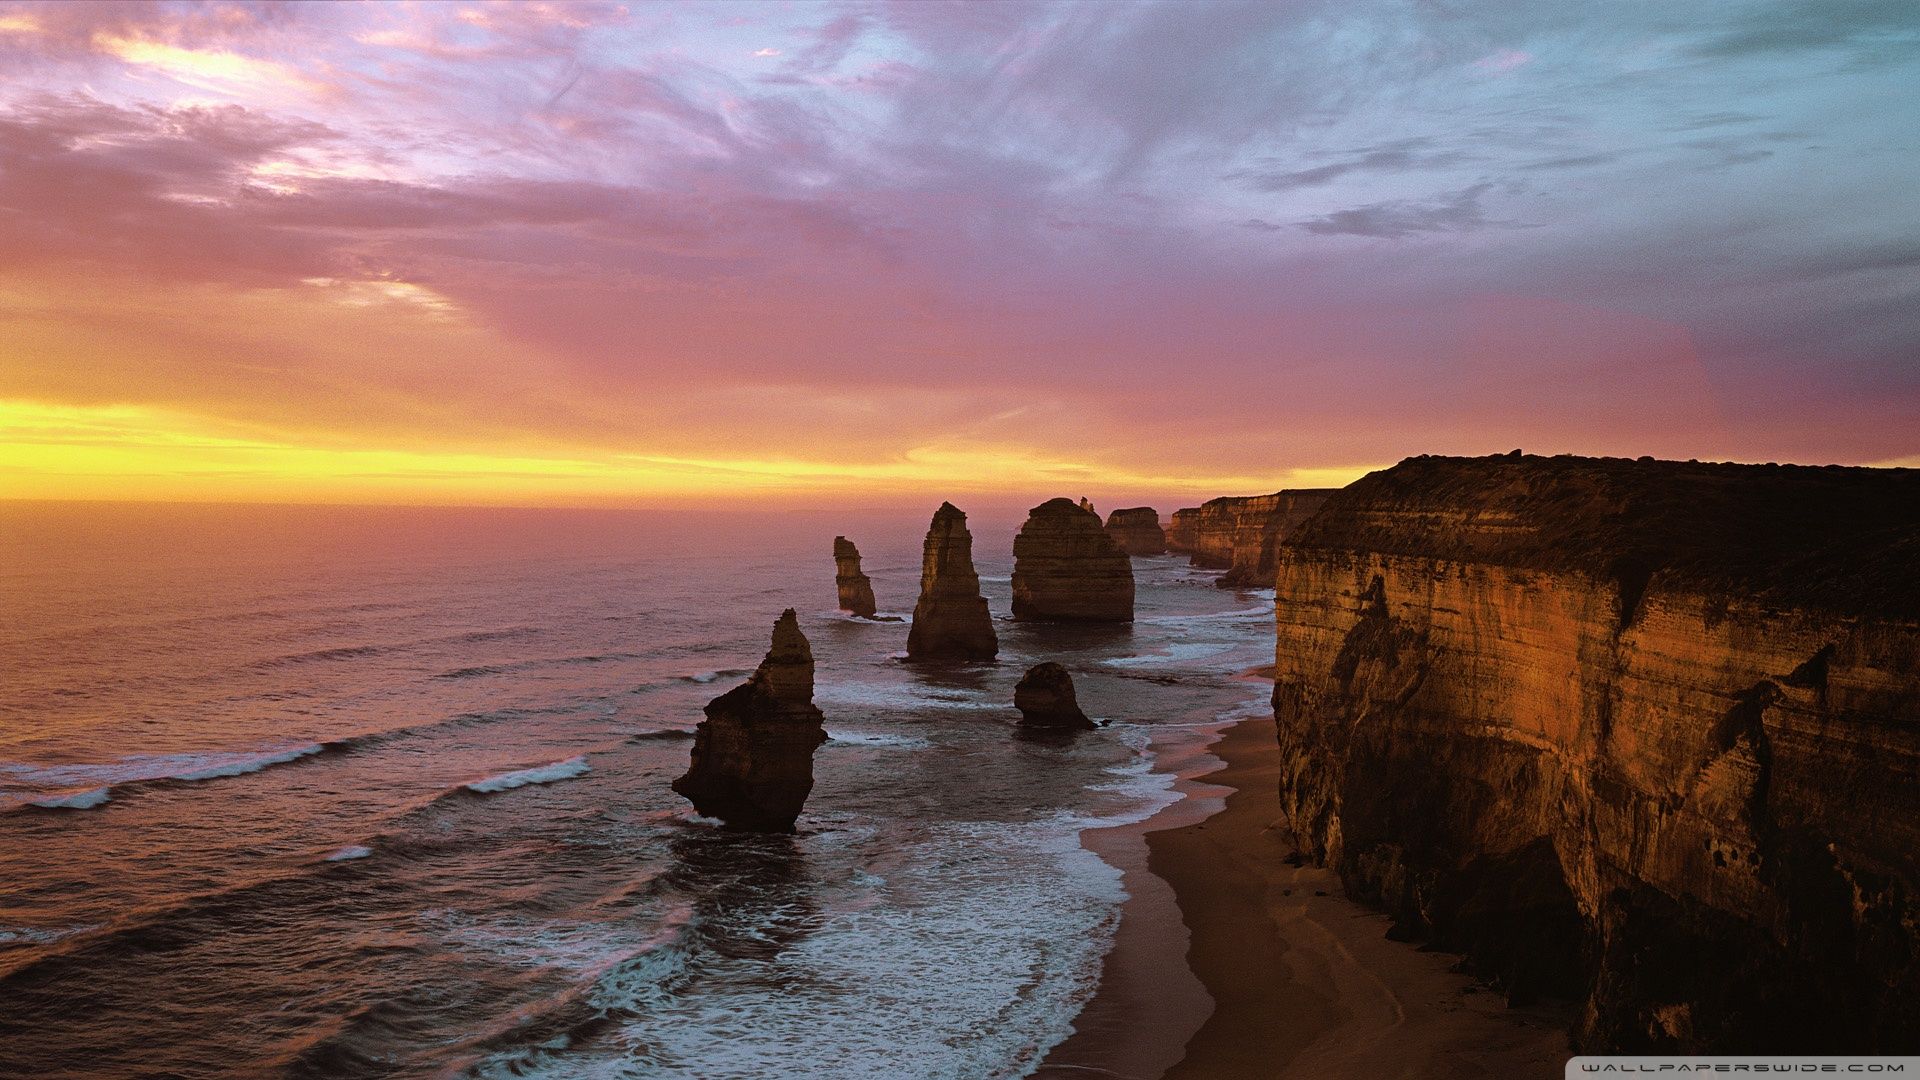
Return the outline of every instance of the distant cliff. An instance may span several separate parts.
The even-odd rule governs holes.
[[[1335,489],[1299,489],[1258,496],[1223,497],[1210,500],[1199,507],[1175,511],[1168,537],[1168,550],[1190,553],[1192,565],[1227,570],[1218,583],[1223,586],[1268,587],[1272,585],[1277,545],[1321,506]]]
[[[1284,768],[1280,793],[1293,843],[1337,869],[1350,893],[1397,915],[1396,932],[1457,951],[1516,998],[1560,990],[1587,1002],[1576,1042],[1588,1049],[1776,1052],[1920,1050],[1920,472],[1510,456],[1411,459],[1346,487],[1278,548],[1275,713]]]

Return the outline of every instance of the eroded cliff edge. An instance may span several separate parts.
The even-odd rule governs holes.
[[[1272,583],[1278,546],[1332,496],[1335,489],[1293,489],[1257,496],[1223,497],[1209,500],[1200,507],[1175,511],[1167,542],[1168,550],[1189,553],[1192,565],[1227,570],[1217,583],[1223,587],[1267,587]]]
[[[1795,1052],[1920,1050],[1920,472],[1508,456],[1411,459],[1347,487],[1278,548],[1275,712],[1284,767],[1280,796],[1294,844],[1337,869],[1350,893],[1396,914],[1399,933],[1457,951],[1516,998],[1557,989],[1587,1001],[1575,1041],[1585,1049]]]

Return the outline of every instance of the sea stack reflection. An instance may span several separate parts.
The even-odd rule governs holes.
[[[710,702],[696,731],[690,770],[672,784],[673,790],[689,799],[700,814],[722,820],[729,829],[790,833],[813,785],[812,759],[815,749],[826,740],[821,711],[813,705],[814,663],[808,641],[799,628],[794,610],[788,608],[775,624],[768,653],[749,681]]]
[[[856,616],[872,618],[876,611],[876,603],[870,580],[862,571],[859,552],[855,544],[843,536],[836,536],[834,542],[834,556],[836,564],[836,581],[839,608]]]
[[[997,656],[998,646],[987,603],[980,593],[979,581],[971,556],[971,535],[966,526],[966,514],[945,501],[933,516],[925,542],[921,591],[914,612],[907,648],[908,660],[989,660]]]

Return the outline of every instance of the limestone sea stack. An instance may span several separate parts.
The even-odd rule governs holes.
[[[1398,933],[1454,951],[1517,999],[1557,990],[1585,1000],[1575,1043],[1590,1053],[1920,1053],[1920,471],[1512,456],[1412,459],[1354,482],[1278,547],[1275,709],[1281,764],[1282,829],[1297,848],[1337,869],[1348,893],[1396,915]]]
[[[690,771],[672,783],[672,789],[690,800],[701,815],[720,819],[731,830],[790,833],[813,785],[812,760],[815,749],[827,739],[820,710],[813,705],[814,661],[793,609],[787,609],[775,624],[770,650],[749,681],[711,701],[704,709],[706,717],[696,728]]]
[[[1129,556],[1108,533],[1097,514],[1065,498],[1056,498],[1033,508],[1013,544],[1015,563],[1012,578],[1012,610],[1016,619],[1044,621],[1132,622],[1135,590]]]
[[[1201,508],[1185,508],[1175,510],[1170,517],[1166,531],[1167,550],[1171,553],[1192,555],[1195,551]]]
[[[1079,708],[1070,674],[1057,662],[1044,662],[1029,669],[1015,688],[1014,705],[1022,713],[1022,722],[1030,726],[1063,729],[1091,729],[1096,726]]]
[[[839,608],[856,616],[872,618],[876,611],[876,604],[870,580],[862,571],[859,552],[855,544],[843,536],[835,536],[834,551]]]
[[[971,536],[966,527],[966,514],[944,501],[933,517],[925,542],[921,588],[908,638],[907,659],[916,661],[991,660],[999,650],[987,602],[980,592],[979,581],[971,556]]]
[[[1168,550],[1167,538],[1161,527],[1156,511],[1151,506],[1113,510],[1107,518],[1106,531],[1129,556],[1150,556],[1163,554]]]

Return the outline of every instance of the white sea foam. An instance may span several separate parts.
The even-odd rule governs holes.
[[[1064,817],[1020,825],[997,822],[943,822],[930,825],[911,859],[868,885],[890,899],[834,913],[816,926],[811,911],[777,906],[717,912],[720,919],[756,919],[758,926],[729,925],[724,932],[778,943],[777,951],[738,958],[702,955],[698,985],[687,987],[681,950],[662,950],[620,964],[600,980],[589,1000],[624,1021],[617,1075],[710,1080],[744,1080],[801,1074],[821,1080],[903,1076],[950,1079],[1024,1076],[1071,1030],[1072,1020],[1093,990],[1124,899],[1118,872],[1078,844],[1076,823]],[[551,1076],[602,1075],[610,1060],[555,1061]]]
[[[110,787],[103,786],[80,792],[38,800],[31,804],[37,807],[52,809],[88,809],[100,806],[110,801],[111,796]]]
[[[369,857],[372,853],[372,849],[365,846],[354,845],[342,848],[326,856],[324,861],[335,862],[356,860]]]
[[[1210,613],[1152,616],[1144,616],[1135,620],[1140,623],[1171,626],[1203,626],[1211,623],[1268,620],[1274,618],[1274,609],[1270,606]]]
[[[210,763],[200,767],[173,774],[167,778],[184,781],[199,781],[254,773],[275,765],[293,761],[322,752],[324,748],[318,744],[309,744],[301,747],[260,755],[210,755]]]
[[[551,764],[510,772],[490,777],[464,785],[467,790],[478,793],[493,793],[535,784],[546,784],[580,776],[591,770],[585,756],[581,755]]]
[[[915,736],[887,733],[856,732],[844,731],[829,731],[830,741],[838,744],[873,747],[925,748],[931,745],[927,740]]]
[[[1171,643],[1158,653],[1136,656],[1114,658],[1101,661],[1105,665],[1117,667],[1153,666],[1176,664],[1221,654],[1239,647],[1237,643]]]

